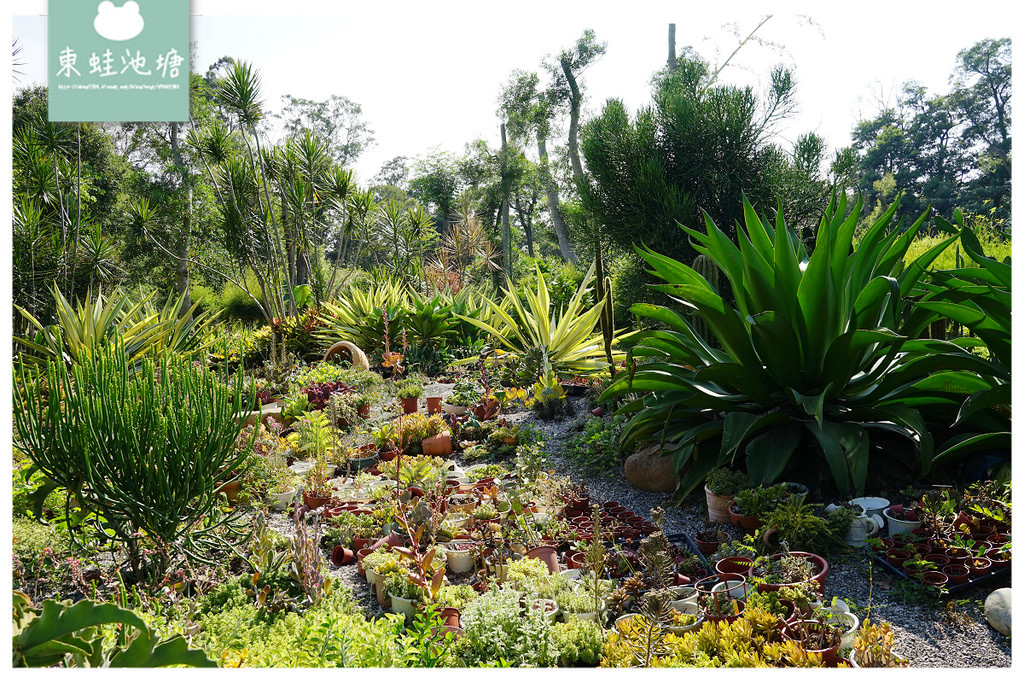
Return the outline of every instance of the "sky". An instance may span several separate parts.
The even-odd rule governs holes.
[[[773,16],[755,35],[772,45],[746,44],[722,75],[722,82],[765,88],[771,66],[781,62],[796,70],[798,113],[777,130],[777,142],[788,150],[799,134],[814,130],[834,149],[847,145],[854,123],[877,113],[882,102],[892,104],[905,81],[916,80],[934,94],[947,92],[957,52],[983,39],[1008,35],[1011,2],[935,3],[866,0],[857,3],[745,2],[566,2],[525,0],[505,3],[395,0],[385,3],[238,0],[192,0],[192,39],[197,45],[196,71],[203,72],[222,55],[252,62],[262,75],[262,92],[268,110],[279,111],[283,94],[317,101],[339,94],[358,102],[377,141],[353,166],[361,183],[368,181],[386,161],[401,154],[414,159],[436,147],[459,154],[467,142],[481,137],[498,146],[497,98],[514,69],[539,70],[544,57],[569,47],[589,27],[607,44],[607,53],[582,75],[587,93],[583,119],[598,112],[608,97],[621,98],[631,112],[650,103],[650,77],[666,62],[668,23],[675,23],[677,51],[688,44],[714,64],[722,62],[767,13]],[[20,85],[45,81],[46,1],[17,2],[12,14],[13,33],[23,47]]]

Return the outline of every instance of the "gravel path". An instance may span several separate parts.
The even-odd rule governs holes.
[[[830,558],[831,565],[827,581],[826,603],[835,595],[847,601],[862,620],[869,614],[891,623],[896,634],[896,650],[910,661],[911,667],[934,667],[957,668],[1011,666],[1010,640],[992,629],[986,622],[981,606],[990,591],[1010,584],[1008,577],[957,594],[953,600],[927,604],[902,596],[898,580],[878,565],[870,566],[865,556],[856,551]],[[558,474],[571,476],[586,483],[592,497],[600,501],[613,499],[649,518],[651,509],[660,506],[666,510],[665,531],[670,534],[682,532],[692,536],[709,525],[704,498],[700,492],[691,495],[680,505],[675,504],[672,494],[643,491],[632,486],[620,471],[604,473],[582,470],[560,455],[564,443],[589,415],[586,398],[571,398],[576,416],[553,421],[536,421],[531,411],[521,410],[501,415],[511,424],[530,424],[545,435],[552,464]],[[353,566],[331,568],[331,575],[341,584],[350,588],[369,618],[382,612],[371,596],[371,589]],[[271,526],[286,534],[291,523],[281,514],[272,516]],[[426,386],[427,395],[450,393],[451,385],[435,384]],[[722,525],[735,536],[736,529]]]

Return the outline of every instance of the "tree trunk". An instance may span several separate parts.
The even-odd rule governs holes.
[[[581,187],[584,180],[583,171],[578,149],[578,132],[579,120],[582,97],[580,90],[567,58],[562,57],[560,61],[563,72],[567,80],[570,90],[570,123],[568,135],[568,151],[573,173],[573,177],[577,187]]]
[[[507,277],[511,279],[512,275],[511,258],[511,239],[509,217],[509,188],[506,178],[500,178],[502,190],[501,213],[502,244],[503,258],[503,266]],[[506,126],[502,122],[500,127],[501,141],[501,152],[503,161],[507,161],[507,147]],[[502,168],[503,172],[507,169]]]
[[[520,223],[524,231],[527,246],[528,256],[534,257],[533,239],[532,230],[532,220],[529,212],[525,210],[519,197],[517,196],[515,202],[515,209]]]
[[[670,72],[674,71],[678,66],[676,57],[675,36],[675,29],[676,27],[674,23],[669,23],[668,42],[668,54],[667,67]]]
[[[558,191],[549,170],[546,146],[546,140],[538,134],[538,152],[540,159],[539,166],[542,180],[548,200],[549,211],[563,261],[575,264],[578,260],[568,236],[568,232],[560,209]]]

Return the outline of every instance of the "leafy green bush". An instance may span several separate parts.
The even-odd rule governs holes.
[[[140,569],[144,538],[155,541],[154,569],[159,572],[177,548],[201,563],[213,561],[207,551],[222,544],[223,525],[233,519],[214,521],[219,478],[240,470],[246,454],[234,448],[242,426],[234,417],[243,409],[242,376],[240,372],[230,388],[209,372],[181,359],[144,360],[135,372],[121,344],[92,354],[69,369],[64,363],[48,362],[45,386],[30,379],[23,364],[16,376],[14,398],[17,430],[15,442],[52,481],[76,496],[86,509],[104,516],[109,534],[126,547],[134,570]]]
[[[725,467],[718,467],[707,473],[706,480],[706,485],[714,494],[724,496],[734,496],[737,492],[751,487],[751,482],[745,473],[735,471]]]
[[[912,315],[908,298],[943,245],[937,246],[905,269],[901,259],[925,219],[902,231],[889,225],[895,208],[881,215],[853,250],[852,238],[860,211],[859,203],[847,216],[845,198],[829,206],[817,232],[815,248],[811,254],[779,215],[773,228],[760,220],[749,203],[744,204],[746,226],[738,228],[738,247],[708,219],[705,234],[685,227],[699,252],[713,260],[727,280],[735,306],[691,267],[645,249],[637,250],[666,284],[656,287],[687,304],[706,325],[719,348],[713,348],[695,332],[690,320],[669,308],[639,304],[632,308],[636,314],[660,323],[667,329],[648,332],[631,351],[633,364],[602,396],[602,400],[639,396],[621,410],[633,414],[622,435],[627,445],[648,441],[663,442],[681,474],[680,493],[688,494],[712,468],[732,462],[742,450],[746,455],[745,468],[754,482],[772,482],[797,466],[806,474],[829,474],[839,492],[861,492],[865,488],[873,446],[883,444],[887,466],[927,475],[934,461],[955,453],[956,444],[936,456],[927,416],[932,409],[969,394],[977,384],[977,373],[990,373],[984,362],[954,344],[918,338],[929,321],[927,315]]]
[[[610,419],[595,418],[585,421],[582,432],[572,435],[563,447],[562,454],[570,460],[583,467],[595,470],[606,470],[615,469],[623,462],[620,435],[625,419],[620,417],[614,417]]]

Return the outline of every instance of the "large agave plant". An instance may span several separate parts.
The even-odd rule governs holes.
[[[923,223],[923,218],[904,231],[890,225],[896,206],[880,217],[854,246],[860,202],[848,216],[845,199],[830,205],[819,226],[813,252],[809,253],[779,214],[774,226],[759,219],[750,203],[744,202],[745,228],[738,226],[736,245],[707,218],[706,234],[684,227],[698,251],[714,261],[729,282],[735,305],[692,268],[646,249],[636,250],[666,284],[656,286],[704,321],[716,345],[697,335],[686,316],[666,307],[637,303],[632,311],[664,328],[647,333],[632,350],[628,370],[605,392],[603,399],[631,397],[621,411],[633,414],[622,433],[626,445],[659,440],[675,458],[684,495],[694,488],[712,468],[741,458],[753,480],[770,483],[799,462],[802,478],[828,474],[842,493],[864,489],[873,444],[897,443],[882,455],[902,462],[916,473],[928,473],[936,455],[926,416],[933,405],[970,392],[978,377],[989,371],[985,361],[948,342],[918,338],[929,320],[922,314],[909,321],[910,295],[930,263],[956,236],[948,238],[904,269],[902,258]],[[943,383],[931,381],[937,371],[943,372]]]
[[[608,369],[603,336],[595,330],[605,301],[588,307],[586,297],[594,280],[593,265],[564,309],[555,310],[552,305],[545,279],[538,266],[536,291],[526,290],[524,299],[520,298],[510,280],[507,284],[505,298],[499,303],[484,296],[488,320],[459,315],[464,321],[486,332],[496,347],[523,359],[538,359],[545,356],[556,374],[561,376],[593,374]],[[622,358],[622,353],[614,353],[613,360]],[[621,337],[613,337],[613,343],[619,341]],[[475,362],[473,357],[463,362]]]

